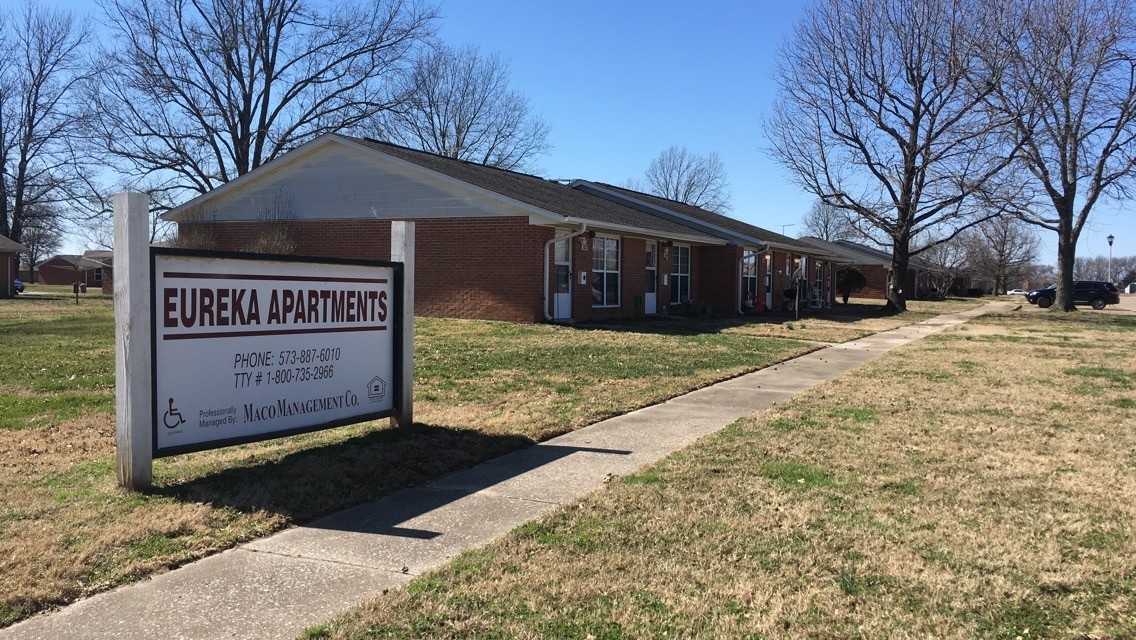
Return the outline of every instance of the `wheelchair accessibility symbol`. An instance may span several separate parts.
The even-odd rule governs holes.
[[[168,402],[169,409],[163,414],[163,422],[166,427],[170,429],[173,429],[185,423],[186,421],[179,410],[174,407],[174,399],[169,397]]]

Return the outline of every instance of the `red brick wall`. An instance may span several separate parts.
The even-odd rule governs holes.
[[[530,226],[525,217],[494,218],[433,219],[416,221],[416,278],[415,297],[416,313],[423,316],[472,318],[528,322],[543,320],[541,305],[543,295],[542,278],[543,243],[552,238],[553,229]],[[387,260],[390,254],[390,222],[386,220],[336,220],[332,221],[295,221],[287,223],[289,235],[295,244],[294,254],[303,256]],[[227,222],[223,223],[183,223],[179,230],[183,235],[216,250],[243,251],[254,245],[261,222]]]
[[[722,246],[720,247],[694,247],[692,253],[692,278],[696,284],[692,284],[692,300],[710,305],[714,314],[731,314],[737,311],[737,296],[741,286],[738,280],[739,263],[744,249],[736,246]]]
[[[76,282],[83,282],[89,287],[101,287],[101,282],[96,282],[94,269],[79,271],[70,263],[64,260],[58,259],[48,261],[40,265],[37,272],[37,280],[38,284],[55,285],[72,285]]]
[[[855,265],[866,275],[867,285],[861,291],[852,293],[852,297],[876,299],[886,299],[886,295],[888,278],[888,269],[878,265]]]

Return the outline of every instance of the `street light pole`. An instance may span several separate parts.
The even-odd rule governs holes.
[[[1108,274],[1108,281],[1111,282],[1113,281],[1113,276],[1111,267],[1112,259],[1112,249],[1113,243],[1115,239],[1111,233],[1107,238],[1109,249]]]

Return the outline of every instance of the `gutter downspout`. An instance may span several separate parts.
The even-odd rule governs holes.
[[[743,303],[742,287],[745,283],[744,276],[744,264],[746,257],[746,251],[742,246],[742,254],[738,261],[736,288],[736,308],[738,316],[744,316]]]
[[[542,303],[542,310],[544,317],[547,322],[553,322],[554,319],[549,311],[549,301],[550,287],[549,283],[550,275],[550,255],[549,250],[554,243],[565,240],[569,240],[586,232],[587,228],[587,223],[581,223],[579,230],[565,235],[555,236],[544,244],[544,297]],[[572,275],[570,271],[569,278],[571,287]],[[569,249],[571,255],[571,247]]]

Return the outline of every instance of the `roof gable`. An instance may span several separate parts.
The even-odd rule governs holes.
[[[454,217],[528,216],[533,224],[585,224],[598,228],[722,245],[720,239],[695,232],[691,228],[579,192],[555,181],[449,158],[373,140],[330,134],[311,142],[211,192],[182,205],[163,217],[176,221],[254,221],[279,215],[296,219],[402,219]]]

